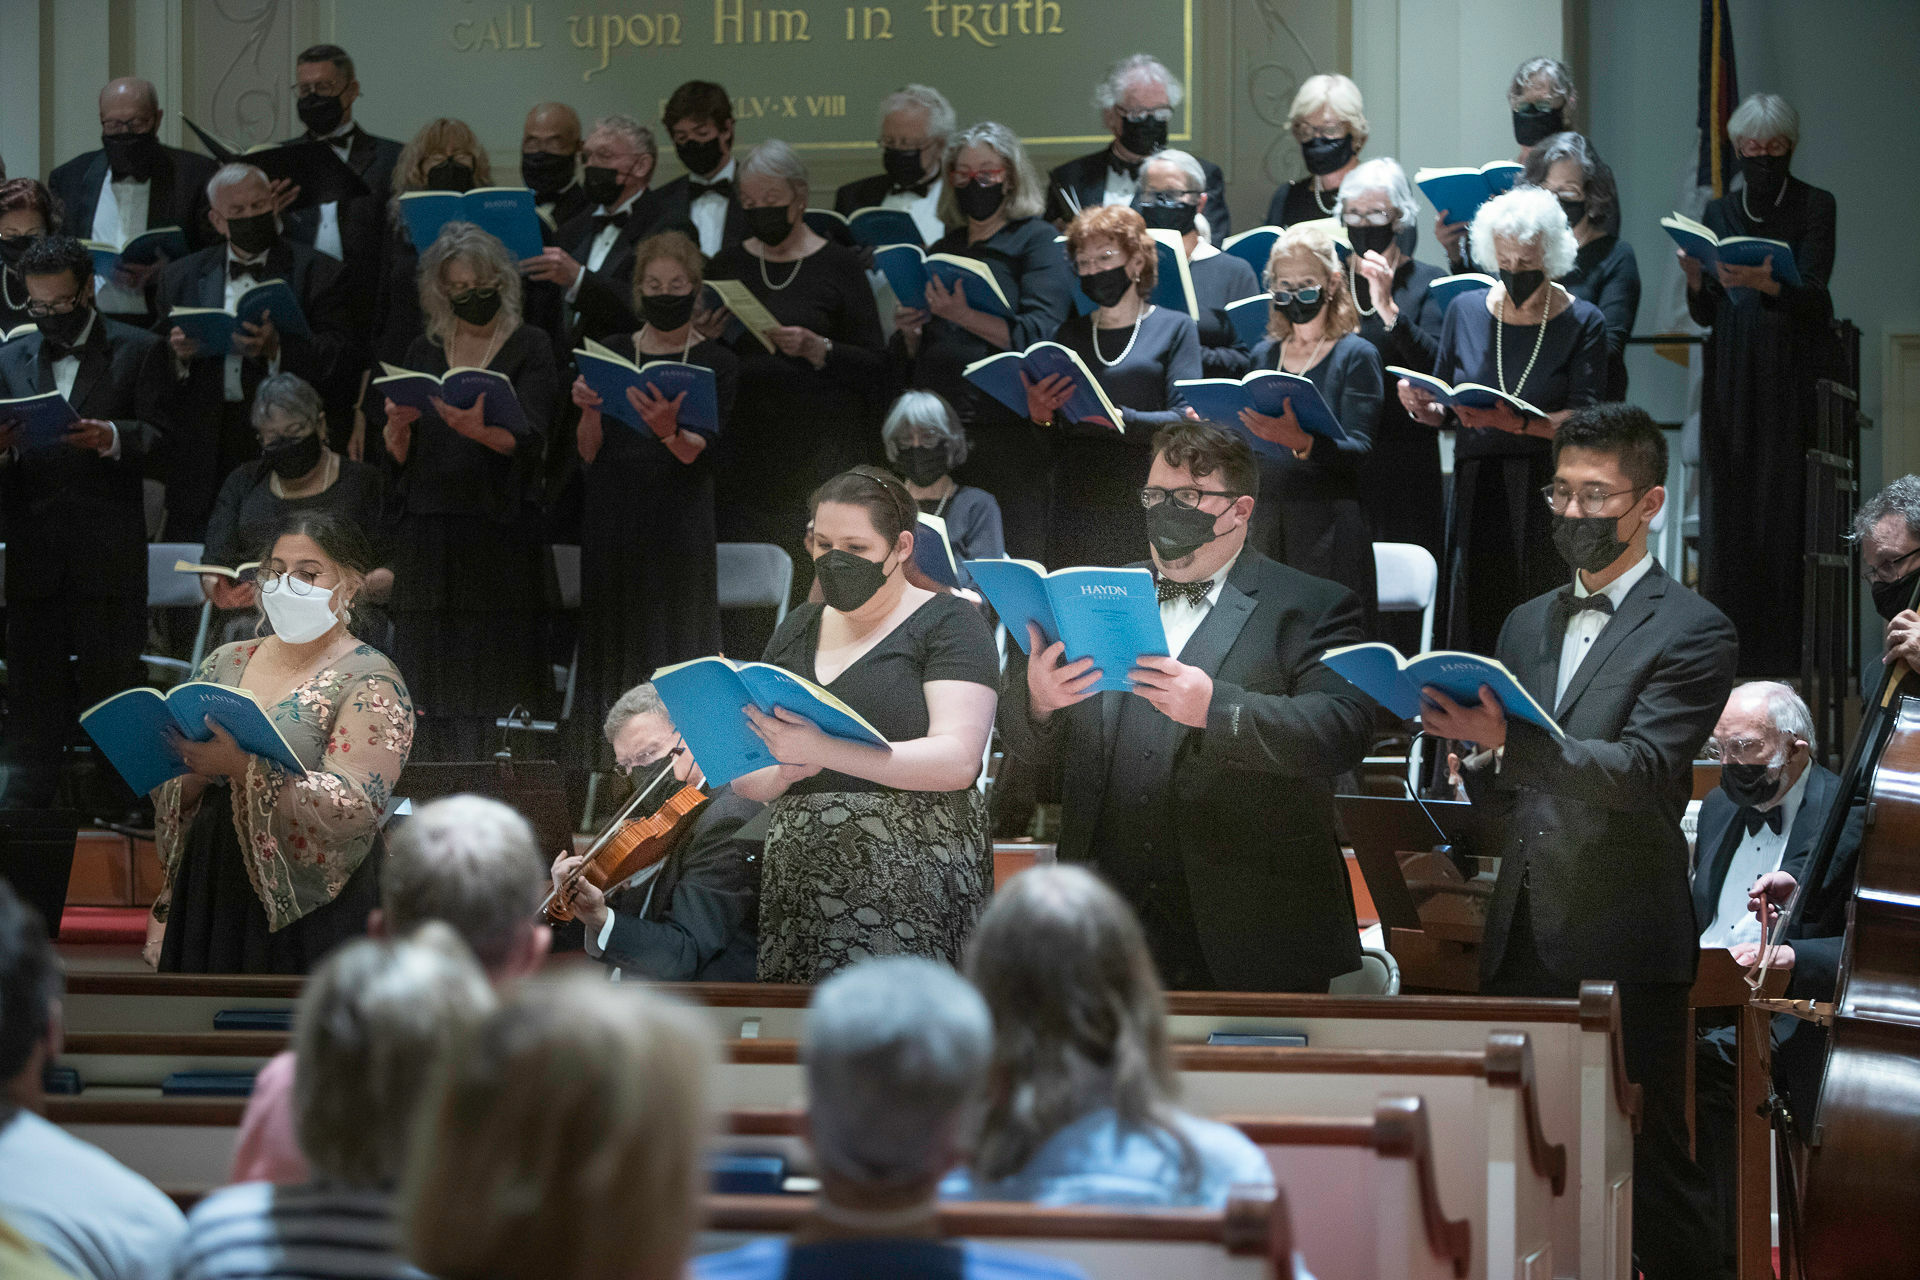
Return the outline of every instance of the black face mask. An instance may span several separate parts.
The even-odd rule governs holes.
[[[89,305],[83,304],[66,313],[35,317],[35,323],[47,343],[63,351],[72,350],[93,313]]]
[[[898,449],[896,455],[896,464],[901,474],[913,484],[924,487],[931,485],[951,469],[947,449],[940,445],[905,447]]]
[[[970,182],[957,188],[955,194],[956,205],[963,214],[972,221],[984,221],[990,218],[1000,209],[1005,197],[1005,183],[985,184]]]
[[[1555,107],[1543,110],[1516,110],[1512,112],[1514,137],[1520,146],[1530,148],[1547,137],[1565,130],[1563,108]]]
[[[428,190],[463,193],[472,189],[474,181],[474,167],[464,163],[449,159],[430,168],[425,175]]]
[[[1410,258],[1413,256],[1418,243],[1418,234],[1417,227],[1409,225],[1399,228],[1396,232],[1396,241],[1403,256]]]
[[[582,191],[595,207],[604,206],[610,209],[618,199],[625,180],[619,172],[611,167],[587,165],[582,172]]]
[[[1570,199],[1563,197],[1558,200],[1562,211],[1566,217],[1570,228],[1577,228],[1587,215],[1587,202],[1583,199]]]
[[[1197,508],[1180,506],[1169,499],[1163,499],[1160,503],[1145,512],[1147,533],[1153,549],[1162,562],[1175,562],[1190,556],[1220,535],[1213,529],[1218,517]]]
[[[1296,296],[1286,303],[1273,303],[1282,316],[1292,325],[1298,325],[1310,322],[1319,315],[1326,303],[1326,295],[1323,291],[1311,302],[1304,301]]]
[[[102,145],[114,178],[142,180],[150,178],[157,168],[164,151],[153,132],[102,134]]]
[[[1137,120],[1123,117],[1118,140],[1121,147],[1136,156],[1145,157],[1156,153],[1166,145],[1169,132],[1169,122],[1150,114],[1145,119]]]
[[[1544,270],[1511,271],[1501,267],[1498,273],[1509,297],[1516,306],[1524,306],[1534,293],[1546,283],[1546,276]]]
[[[1779,794],[1784,778],[1784,761],[1776,772],[1776,766],[1764,763],[1725,762],[1722,766],[1720,786],[1729,798],[1740,808],[1756,808],[1771,801]]]
[[[474,290],[456,299],[449,298],[450,309],[455,316],[462,321],[475,326],[483,326],[491,322],[500,309],[502,301],[499,291],[495,289],[486,291]]]
[[[1134,286],[1128,275],[1126,267],[1122,265],[1078,276],[1080,287],[1095,304],[1101,307],[1112,307],[1122,300]]]
[[[259,214],[227,218],[227,238],[233,249],[244,256],[253,257],[270,248],[279,238],[277,215],[270,210]]]
[[[926,178],[920,149],[883,148],[883,168],[890,181],[897,186],[905,187],[918,184]]]
[[[1134,205],[1148,228],[1169,230],[1183,236],[1193,231],[1198,210],[1195,205],[1176,197],[1147,197]]]
[[[1618,517],[1577,517],[1553,512],[1551,516],[1551,527],[1554,546],[1566,564],[1573,570],[1598,573],[1617,561],[1628,549],[1630,544],[1617,537]]]
[[[1920,580],[1920,569],[1916,569],[1891,582],[1872,582],[1871,593],[1877,613],[1885,620],[1890,621],[1901,612],[1907,609],[1912,601],[1916,582]]]
[[[18,275],[19,265],[28,249],[41,238],[37,235],[24,235],[15,237],[0,238],[0,265]]]
[[[317,137],[331,134],[345,119],[345,109],[340,95],[324,95],[316,93],[298,98],[296,104],[298,117],[312,135]]]
[[[772,247],[784,242],[792,232],[795,223],[789,206],[760,206],[743,210],[745,220],[751,234],[765,246]]]
[[[319,464],[322,454],[322,442],[317,432],[294,440],[281,442],[262,449],[261,462],[268,470],[283,480],[295,480],[310,473]]]
[[[855,611],[872,599],[885,583],[887,574],[883,563],[872,561],[848,551],[836,549],[815,557],[814,566],[825,603],[830,607],[844,613]]]
[[[521,174],[523,183],[539,197],[551,198],[563,190],[574,179],[575,155],[537,151],[522,153]]]
[[[1777,196],[1788,175],[1790,156],[1759,155],[1739,157],[1739,165],[1751,197],[1771,200]]]
[[[1359,226],[1347,225],[1346,230],[1349,242],[1355,253],[1377,252],[1383,253],[1396,242],[1397,231],[1393,225],[1377,226],[1368,224]]]
[[[693,175],[702,176],[710,174],[722,166],[725,154],[723,140],[717,135],[713,138],[702,141],[675,142],[675,152],[681,164]]]
[[[659,332],[670,332],[681,328],[690,321],[696,298],[695,291],[684,294],[667,293],[642,295],[640,301],[643,318],[648,325]]]
[[[1309,173],[1318,177],[1333,172],[1345,165],[1354,155],[1353,138],[1349,135],[1338,138],[1312,138],[1301,144],[1303,158]]]

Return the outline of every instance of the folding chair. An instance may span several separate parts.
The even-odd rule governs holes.
[[[156,654],[142,654],[141,662],[172,672],[181,680],[190,679],[203,659],[211,627],[213,607],[202,592],[199,575],[179,572],[173,567],[177,561],[199,563],[204,553],[203,544],[182,542],[159,542],[148,545],[147,604],[149,610],[197,608],[199,613],[196,635],[187,660]]]
[[[1431,552],[1417,544],[1375,542],[1373,546],[1376,569],[1378,609],[1381,614],[1417,612],[1421,614],[1420,652],[1431,650],[1439,569]],[[1420,744],[1417,740],[1409,749],[1406,760],[1408,785],[1417,791],[1419,786]],[[1377,758],[1369,758],[1368,763],[1383,762]]]

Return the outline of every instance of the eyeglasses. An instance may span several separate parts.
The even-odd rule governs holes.
[[[1136,124],[1145,123],[1150,120],[1166,123],[1171,121],[1173,114],[1171,107],[1164,107],[1123,113],[1123,119]]]
[[[1765,738],[1736,738],[1724,741],[1710,737],[1703,749],[1705,758],[1711,761],[1757,763],[1765,762],[1772,754],[1772,744]]]
[[[424,167],[429,170],[449,161],[455,162],[471,168],[475,166],[476,161],[473,153],[465,151],[459,151],[450,153],[442,152],[431,153],[424,158]]]
[[[1007,175],[1005,168],[993,168],[974,170],[955,168],[950,174],[953,184],[957,187],[962,187],[972,183],[983,185],[993,185],[1003,183]]]
[[[1271,298],[1276,305],[1285,306],[1297,300],[1302,303],[1309,304],[1319,301],[1323,289],[1316,285],[1291,290],[1283,288],[1277,288],[1272,291]]]
[[[1148,190],[1143,189],[1140,193],[1138,202],[1143,205],[1157,205],[1170,206],[1191,203],[1197,200],[1205,192],[1194,189],[1180,189]]]
[[[296,83],[290,87],[297,97],[302,98],[317,96],[343,96],[345,89],[345,85],[336,85],[330,82],[321,81],[310,83]]]
[[[1896,566],[1920,554],[1920,547],[1908,552],[1883,561],[1878,564],[1863,564],[1861,573],[1864,580],[1870,583],[1886,584],[1898,581],[1904,574],[1895,570]]]
[[[1365,226],[1380,227],[1392,225],[1396,220],[1396,213],[1392,211],[1364,212],[1355,210],[1343,213],[1343,220],[1346,226],[1353,227]]]
[[[656,768],[664,762],[684,750],[684,738],[678,732],[670,742],[656,752],[649,751],[643,759],[623,761],[616,758],[615,771],[623,777],[630,778],[636,773]]]
[[[1337,122],[1331,125],[1317,126],[1302,121],[1292,125],[1292,133],[1296,141],[1303,143],[1312,139],[1335,140],[1350,136],[1351,128],[1346,122]]]
[[[449,293],[448,300],[451,305],[464,305],[470,302],[490,300],[498,295],[499,289],[497,285],[476,286],[476,287],[457,293]]]
[[[1638,495],[1645,492],[1646,488],[1633,488],[1610,491],[1598,483],[1590,483],[1575,490],[1570,486],[1556,482],[1542,487],[1540,493],[1552,511],[1563,514],[1571,507],[1576,507],[1582,515],[1593,516],[1604,514],[1604,507],[1612,498],[1627,494]]]
[[[1561,109],[1564,105],[1564,101],[1550,98],[1544,100],[1522,101],[1512,108],[1515,113],[1525,115],[1545,115]]]
[[[52,302],[30,301],[24,309],[28,315],[35,318],[42,318],[71,313],[81,305],[82,297],[77,294],[68,298]]]
[[[101,121],[101,133],[106,136],[118,136],[151,132],[156,126],[152,117],[143,117],[132,120]]]
[[[1091,274],[1108,268],[1125,259],[1118,249],[1109,248],[1100,252],[1096,255],[1075,255],[1073,262],[1076,272],[1082,275]]]
[[[318,591],[331,590],[317,582],[318,573],[309,570],[292,573],[278,572],[265,572],[257,574],[259,590],[266,593],[272,593],[284,589],[296,596],[309,596]]]
[[[1231,491],[1209,490],[1188,486],[1170,489],[1154,486],[1145,486],[1139,491],[1142,508],[1152,509],[1169,500],[1177,508],[1196,509],[1202,499],[1208,497],[1221,497],[1235,500],[1240,495]]]

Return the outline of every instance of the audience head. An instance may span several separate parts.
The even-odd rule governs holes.
[[[521,181],[542,200],[551,199],[569,186],[575,179],[576,161],[583,139],[581,122],[577,113],[570,105],[556,102],[543,102],[530,109],[524,121],[521,156]]]
[[[296,110],[299,118],[312,136],[323,137],[333,133],[351,120],[353,107],[360,93],[352,58],[338,45],[323,42],[302,50],[296,57]]]
[[[360,1188],[391,1187],[403,1172],[420,1101],[439,1063],[494,1009],[494,996],[481,970],[451,930],[432,923],[407,940],[354,939],[332,953],[307,982],[296,1009],[292,1042],[294,1053],[294,1111],[300,1146],[319,1180]]]
[[[947,966],[922,958],[900,956],[866,960],[831,977],[816,989],[806,1017],[803,1053],[808,1089],[808,1133],[829,1201],[864,1208],[930,1201],[943,1174],[964,1159],[974,1104],[978,1102],[992,1052],[993,1024],[979,992]]]
[[[1402,256],[1410,256],[1418,225],[1419,207],[1405,173],[1398,161],[1390,157],[1379,157],[1356,164],[1342,180],[1334,214],[1344,227],[1354,253],[1378,252],[1384,255],[1397,248]]]
[[[455,221],[444,224],[438,237],[421,256],[418,271],[420,298],[427,336],[444,348],[463,323],[483,329],[499,319],[505,332],[510,332],[520,324],[523,287],[517,265],[501,241],[471,222]]]
[[[650,236],[636,245],[633,269],[633,302],[636,310],[656,333],[678,333],[690,322],[704,278],[704,259],[697,243],[683,232],[667,231]]]
[[[206,191],[209,202],[209,219],[214,229],[228,240],[234,253],[252,258],[264,253],[279,239],[281,226],[267,174],[257,166],[240,162],[231,162],[219,168],[208,181]]]
[[[1706,747],[1709,758],[1722,762],[1721,789],[1738,806],[1764,811],[1778,806],[1811,762],[1816,743],[1812,717],[1805,703],[1788,685],[1763,680],[1737,686],[1730,695]]]
[[[972,1164],[977,1177],[992,1181],[1020,1170],[1051,1135],[1087,1112],[1111,1106],[1124,1126],[1170,1128],[1176,1080],[1167,1038],[1164,994],[1141,927],[1121,897],[1084,867],[1062,864],[1033,868],[1015,877],[991,899],[967,948],[967,971],[993,1015],[994,1047],[988,1110]]]
[[[1177,581],[1192,581],[1212,576],[1242,549],[1258,495],[1259,470],[1249,445],[1240,435],[1215,424],[1187,421],[1158,429],[1152,441],[1153,459],[1142,497],[1152,560],[1164,576]]]
[[[1331,174],[1352,163],[1370,136],[1361,93],[1352,79],[1334,72],[1310,76],[1295,94],[1289,113],[1288,125],[1301,150],[1306,170],[1316,176]]]
[[[52,233],[55,227],[52,197],[44,185],[32,178],[0,180],[0,268],[18,279],[21,259],[35,241]]]
[[[1668,447],[1663,433],[1643,409],[1623,403],[1599,403],[1576,410],[1557,427],[1553,444],[1555,475],[1545,495],[1553,511],[1553,542],[1571,568],[1592,574],[1631,567],[1644,555],[1651,524],[1665,504]]]
[[[911,186],[938,175],[949,139],[957,124],[952,106],[941,92],[926,85],[909,84],[889,95],[880,105],[879,140],[886,174],[897,187]]]
[[[586,136],[581,152],[583,194],[595,204],[611,211],[648,187],[657,163],[657,144],[651,128],[631,116],[611,115],[598,119]]]
[[[403,148],[396,162],[392,180],[394,218],[399,221],[398,196],[403,193],[424,190],[460,193],[479,187],[492,185],[493,180],[488,152],[467,122],[442,116],[426,123]]]
[[[261,454],[256,466],[256,474],[263,477],[269,472],[290,483],[308,475],[325,460],[324,403],[312,385],[294,373],[282,372],[265,377],[257,387],[249,417],[260,442]]]
[[[616,768],[625,775],[652,770],[671,755],[673,774],[679,782],[699,785],[702,776],[691,751],[687,749],[654,685],[649,681],[626,690],[609,709],[603,728],[604,736],[614,751]]]
[[[1778,202],[1784,195],[1785,183],[1799,136],[1800,124],[1797,112],[1783,97],[1769,93],[1754,93],[1745,98],[1728,120],[1727,132],[1737,154],[1739,166],[1749,197]]]
[[[19,268],[28,296],[27,308],[46,341],[65,347],[79,343],[93,316],[94,276],[91,254],[82,243],[69,235],[48,235],[32,241],[21,255]]]
[[[431,920],[451,926],[496,984],[504,985],[539,968],[552,934],[537,924],[536,916],[549,879],[532,827],[514,808],[493,799],[460,794],[426,803],[397,826],[381,876],[381,906],[369,920],[369,932],[394,938],[406,937]]]
[[[1520,181],[1547,190],[1557,198],[1570,226],[1578,239],[1583,222],[1593,235],[1614,234],[1618,229],[1618,197],[1613,172],[1583,135],[1568,131],[1549,136],[1530,149]]]
[[[1038,216],[1045,207],[1046,187],[1020,139],[1004,125],[985,120],[954,134],[948,143],[942,167],[946,177],[938,207],[941,219],[951,225],[967,221],[984,224],[1001,215],[1010,221]]]
[[[1516,68],[1507,92],[1515,140],[1523,149],[1530,148],[1548,136],[1567,130],[1577,104],[1577,94],[1569,71],[1563,63],[1550,57],[1536,57],[1527,60]]]
[[[165,151],[156,134],[163,116],[154,86],[148,80],[132,77],[111,80],[100,92],[98,105],[103,149],[114,178],[150,179],[165,158]]]
[[[723,86],[710,81],[692,80],[682,84],[669,96],[663,111],[663,122],[681,165],[694,177],[709,177],[725,166],[731,156],[735,137],[730,95]]]
[[[1184,236],[1195,231],[1197,215],[1205,208],[1207,201],[1205,172],[1201,162],[1189,152],[1165,147],[1142,164],[1134,207],[1149,229],[1168,229]]]
[[[1084,292],[1101,308],[1115,307],[1132,292],[1142,301],[1150,296],[1157,280],[1158,252],[1140,213],[1125,205],[1091,206],[1073,219],[1066,232],[1066,251]]]
[[[956,412],[942,396],[932,391],[910,390],[901,394],[890,408],[882,428],[882,440],[889,465],[912,485],[928,487],[961,465],[969,454],[968,442]]]
[[[782,244],[802,230],[810,188],[807,167],[795,149],[783,141],[771,139],[758,144],[738,166],[736,185],[739,203],[752,236],[769,248]]]
[[[334,626],[351,626],[351,603],[365,586],[366,578],[378,565],[378,558],[364,530],[350,518],[326,509],[308,508],[290,511],[257,557],[258,606],[263,622],[271,622],[276,635],[289,644],[306,644],[332,634]],[[325,600],[326,612],[310,601]]]
[[[814,491],[810,504],[808,546],[827,606],[845,614],[869,603],[886,585],[902,581],[907,562],[911,559],[919,507],[899,479],[878,467],[857,466],[827,481]]]
[[[1148,54],[1135,54],[1117,61],[1095,91],[1094,103],[1121,151],[1135,157],[1146,157],[1158,151],[1168,140],[1173,110],[1181,104],[1185,93],[1180,82],[1162,62]]]
[[[59,1009],[62,991],[60,966],[39,913],[19,899],[9,883],[0,879],[0,1116],[15,1107],[35,1107],[41,1099],[43,1068],[58,1055],[61,1040]]]
[[[1264,279],[1271,295],[1268,335],[1283,341],[1296,325],[1305,325],[1321,318],[1323,338],[1334,341],[1358,329],[1359,317],[1332,237],[1325,228],[1310,222],[1291,225],[1274,241]]]
[[[580,975],[521,995],[488,1018],[461,1053],[448,1057],[424,1112],[401,1191],[401,1219],[411,1261],[442,1280],[679,1280],[691,1244],[704,1176],[703,1145],[708,1133],[707,1082],[716,1064],[712,1034],[699,1014],[632,984],[616,985]]]
[[[1573,270],[1578,247],[1558,198],[1539,187],[1516,187],[1488,201],[1473,219],[1469,233],[1473,257],[1483,270],[1497,274],[1512,305],[1525,306],[1541,290]]]
[[[1853,522],[1850,538],[1861,546],[1862,570],[1867,577],[1877,612],[1888,621],[1911,605],[1916,575],[1920,573],[1920,475],[1911,474],[1898,478],[1861,504]]]

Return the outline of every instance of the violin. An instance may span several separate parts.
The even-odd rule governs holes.
[[[693,818],[709,798],[693,784],[684,784],[648,817],[629,821],[631,813],[663,782],[673,777],[670,756],[659,776],[633,796],[588,850],[584,860],[543,902],[540,915],[551,924],[573,919],[573,902],[583,878],[605,893],[638,874],[660,866],[692,829]]]

